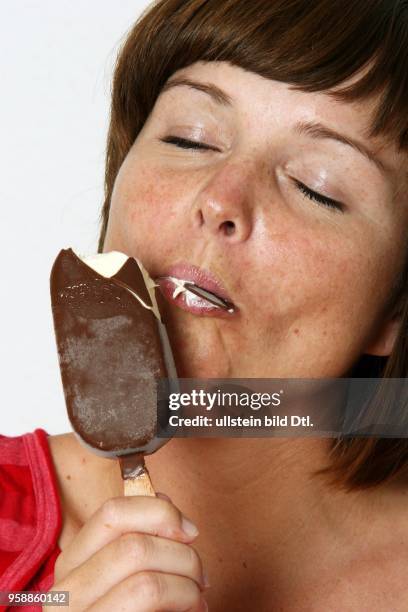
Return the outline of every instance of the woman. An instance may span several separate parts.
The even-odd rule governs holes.
[[[353,2],[262,0],[160,0],[136,23],[121,51],[115,71],[106,168],[106,199],[102,215],[100,251],[118,250],[141,259],[153,278],[178,267],[180,278],[194,265],[221,281],[237,311],[229,318],[190,310],[183,297],[164,290],[163,309],[180,377],[282,377],[407,376],[407,115],[408,18],[406,5],[398,0]],[[62,506],[62,529],[57,528],[56,567],[49,561],[48,576],[54,589],[70,591],[73,610],[177,610],[248,611],[407,610],[406,573],[408,550],[405,470],[408,456],[405,440],[343,439],[207,439],[174,439],[146,461],[156,487],[172,498],[124,498],[117,464],[89,454],[68,434],[48,438]]]

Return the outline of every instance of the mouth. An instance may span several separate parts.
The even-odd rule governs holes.
[[[234,304],[219,280],[212,274],[208,271],[195,266],[179,264],[168,269],[160,276],[154,279],[159,286],[162,293],[167,300],[181,308],[197,315],[206,316],[231,316],[237,313],[237,308]]]

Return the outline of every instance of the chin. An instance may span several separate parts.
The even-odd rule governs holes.
[[[229,378],[232,376],[231,371],[227,364],[221,362],[220,355],[214,360],[211,355],[199,356],[196,352],[187,350],[186,348],[182,349],[178,347],[174,347],[173,352],[178,378]],[[215,352],[213,354],[218,355]]]

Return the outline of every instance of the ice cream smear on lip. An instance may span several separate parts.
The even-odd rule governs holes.
[[[208,307],[209,303],[213,308],[224,309],[231,313],[235,312],[232,304],[220,298],[213,293],[196,285],[192,282],[184,279],[180,279],[176,277],[169,276],[165,278],[171,281],[175,285],[172,296],[174,300],[179,294],[184,293],[187,306],[204,306]]]

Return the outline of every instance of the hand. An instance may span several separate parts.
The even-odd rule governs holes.
[[[70,597],[69,609],[76,612],[110,612],[114,611],[153,612],[165,611],[202,612],[209,610],[201,592],[206,587],[201,560],[191,543],[199,533],[196,528],[168,499],[140,496],[109,499],[88,521],[59,556],[55,566],[53,590],[69,591]],[[54,612],[54,608],[44,606],[43,611]]]

